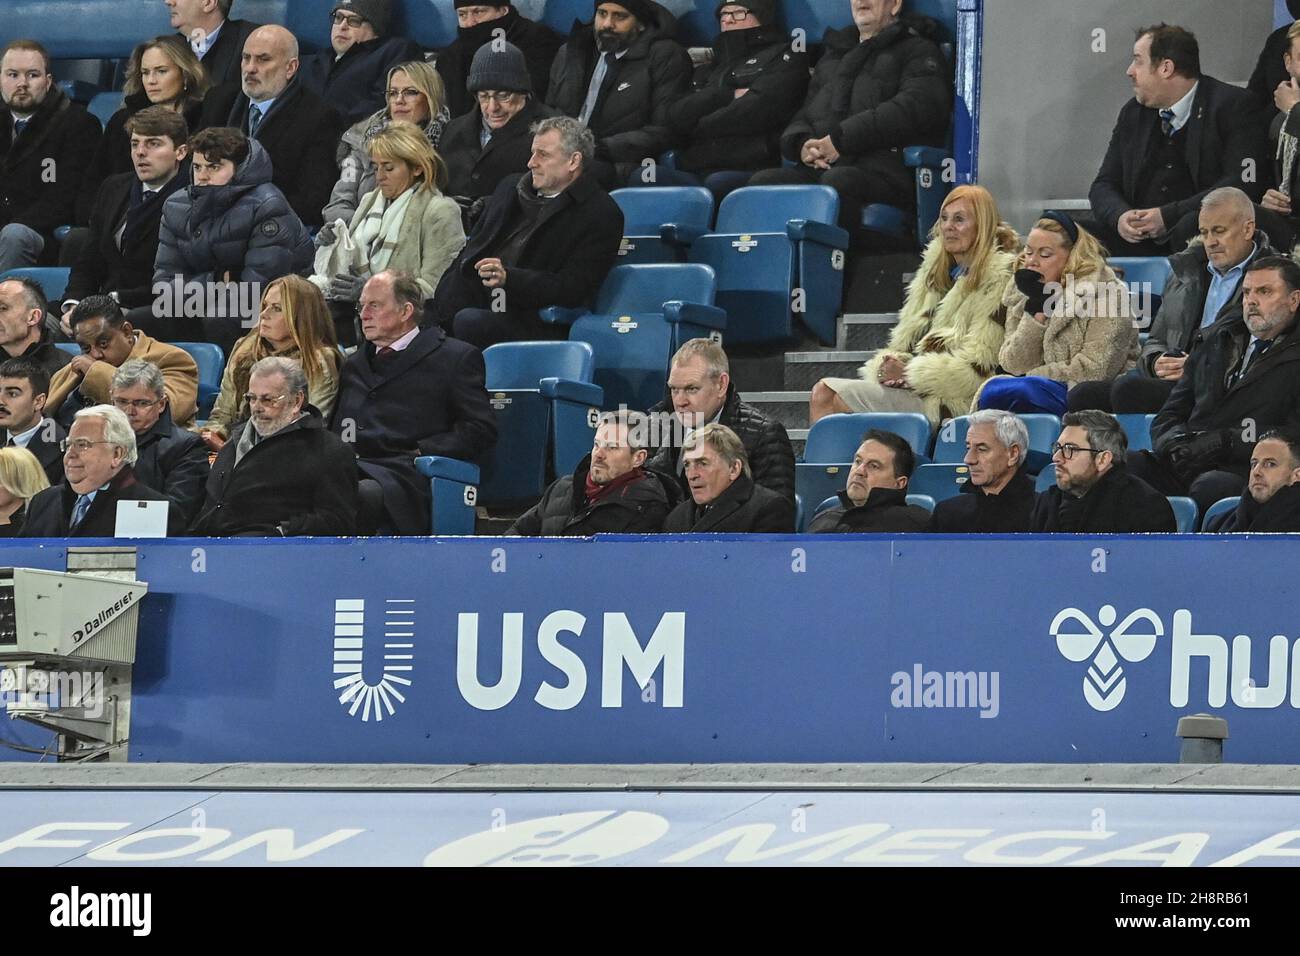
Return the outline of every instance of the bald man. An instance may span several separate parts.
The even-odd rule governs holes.
[[[296,37],[280,25],[266,25],[252,32],[245,42],[241,61],[239,85],[230,84],[212,89],[206,98],[199,128],[231,125],[258,140],[272,158],[274,183],[284,194],[301,220],[308,225],[321,225],[323,207],[338,176],[335,154],[344,123],[335,111],[298,82],[299,52]]]

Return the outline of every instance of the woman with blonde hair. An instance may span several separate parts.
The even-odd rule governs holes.
[[[446,182],[446,167],[417,125],[394,121],[370,139],[368,150],[376,169],[376,187],[365,194],[345,231],[341,221],[327,223],[317,235],[316,273],[310,280],[327,295],[340,341],[350,345],[355,343],[354,319],[362,288],[370,276],[386,270],[411,274],[426,299],[432,297],[442,275],[466,242],[459,206],[439,190]]]
[[[420,127],[429,145],[436,149],[445,126],[450,120],[442,78],[433,65],[422,61],[412,61],[397,65],[388,74],[386,92],[387,107],[349,127],[342,137],[337,155],[340,176],[323,211],[323,221],[329,223],[339,219],[349,223],[363,196],[376,187],[376,171],[368,150],[369,141],[392,122],[408,122]]]
[[[49,481],[41,465],[32,452],[20,446],[0,447],[0,537],[15,537],[19,535],[24,520],[27,505],[36,494],[49,487]]]
[[[127,64],[123,86],[124,98],[122,107],[110,117],[88,170],[82,195],[89,201],[94,201],[100,183],[110,175],[134,172],[127,121],[142,109],[152,106],[164,106],[184,116],[191,133],[197,131],[202,103],[210,84],[204,68],[186,40],[178,35],[162,35],[140,43],[134,49]]]
[[[259,360],[272,356],[293,358],[302,364],[308,383],[307,401],[328,420],[336,397],[342,360],[335,337],[334,325],[321,292],[303,277],[288,274],[269,283],[263,294],[258,327],[236,342],[226,366],[219,394],[210,417],[203,428],[202,435],[211,450],[220,450],[235,425],[248,419],[250,412],[246,398],[251,368]],[[303,356],[315,356],[315,361],[305,361]]]
[[[1019,240],[1014,230],[999,217],[995,201],[986,188],[964,184],[953,189],[944,200],[920,266],[907,291],[905,302],[887,347],[859,369],[859,379],[830,378],[821,380],[813,390],[810,403],[810,422],[835,412],[923,412],[936,428],[944,418],[966,413],[981,384],[996,370],[1004,333],[1002,295],[1014,269]]]
[[[1014,277],[1007,285],[1001,302],[1006,308],[1006,334],[999,356],[999,364],[1008,375],[994,376],[983,385],[972,408],[995,408],[1014,412],[1065,414],[1067,390],[1082,381],[1110,380],[1136,365],[1139,345],[1127,288],[1106,263],[1106,252],[1096,238],[1063,212],[1046,210],[1030,231]]]

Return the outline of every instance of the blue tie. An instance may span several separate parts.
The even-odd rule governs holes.
[[[261,110],[255,105],[251,104],[248,119],[249,138],[255,137],[258,126],[263,118]]]
[[[23,131],[29,123],[31,119],[20,119],[15,120],[14,129],[14,137],[15,139],[22,134]]]
[[[89,495],[80,495],[75,503],[70,524],[70,530],[77,528],[84,518],[91,504],[92,500]]]
[[[1167,138],[1171,136],[1173,129],[1174,111],[1171,109],[1164,109],[1159,112],[1161,123],[1162,134]]]

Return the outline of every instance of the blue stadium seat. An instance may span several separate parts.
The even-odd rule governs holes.
[[[732,318],[726,340],[734,344],[782,342],[793,338],[795,315],[825,344],[834,344],[842,289],[847,233],[835,224],[839,206],[838,194],[827,186],[769,186],[739,188],[722,199],[714,231],[697,238],[690,247],[689,261],[709,264],[717,274],[718,303]]]
[[[75,342],[56,342],[55,347],[75,356],[83,353],[79,345]]]
[[[1166,257],[1112,257],[1106,261],[1129,288],[1139,333],[1148,331],[1160,307],[1163,290],[1172,273],[1172,267]]]
[[[420,474],[430,479],[432,498],[431,533],[442,535],[473,535],[475,528],[475,506],[477,502],[477,484],[480,473],[477,466],[469,462],[438,456],[423,456],[415,459],[415,467]]]
[[[52,304],[61,301],[72,270],[68,267],[24,267],[9,270],[0,275],[0,281],[25,276],[37,282],[41,287],[46,297]]]
[[[1198,527],[1199,508],[1193,498],[1181,496],[1168,496],[1167,499],[1175,515],[1178,533],[1188,533],[1195,532]]]
[[[592,383],[594,359],[591,347],[583,342],[534,341],[496,344],[485,350],[486,386],[497,419],[498,437],[494,449],[485,456],[482,472],[481,493],[485,504],[521,501],[541,495],[550,476],[568,473],[591,450],[596,418],[594,412],[602,403],[601,387]]]
[[[1213,504],[1206,512],[1201,523],[1201,532],[1215,532],[1218,524],[1237,508],[1241,499],[1240,495],[1221,499]]]
[[[100,120],[101,126],[106,127],[112,115],[121,108],[125,94],[119,91],[97,93],[90,101],[88,107],[89,112]]]
[[[1029,474],[1036,474],[1049,465],[1051,460],[1051,446],[1060,434],[1061,422],[1057,416],[1048,414],[1019,414],[1028,431],[1030,448],[1026,457],[1026,469]],[[963,462],[965,454],[965,439],[970,424],[967,415],[943,421],[935,438],[934,462],[951,464]]]
[[[1037,475],[1035,483],[1035,490],[1040,493],[1056,485],[1055,472],[1055,467],[1046,467]]]
[[[960,494],[963,487],[969,480],[969,468],[964,464],[942,463],[929,463],[918,466],[909,480],[908,491],[912,493],[929,496],[939,502]]]
[[[624,235],[619,251],[619,264],[680,262],[685,260],[685,249],[695,238],[708,232],[713,219],[713,195],[704,187],[648,187],[618,189],[609,194],[624,214]]]
[[[662,399],[670,357],[683,342],[698,337],[721,339],[721,331],[727,327],[727,314],[714,306],[716,277],[709,266],[689,263],[660,263],[616,266],[604,280],[592,311],[553,307],[540,311],[544,321],[570,325],[569,340],[589,343],[595,354],[595,383],[603,388],[605,408],[623,406],[644,411]]]
[[[219,346],[205,342],[197,343],[177,342],[172,344],[188,352],[194,359],[198,367],[199,375],[197,419],[207,419],[218,395],[225,364],[224,354]]]
[[[821,501],[845,488],[854,454],[861,443],[863,433],[873,428],[892,432],[902,437],[911,445],[919,463],[928,461],[930,426],[928,419],[920,413],[855,413],[830,415],[818,420],[810,429],[806,440],[803,461],[796,463],[796,492],[808,500]]]
[[[805,530],[804,520],[805,522],[805,513],[803,499],[801,495],[795,494],[795,531],[801,533]]]
[[[1151,427],[1155,414],[1128,413],[1116,415],[1127,438],[1129,451],[1143,451],[1152,449]]]
[[[920,507],[932,513],[936,505],[935,499],[930,495],[918,493],[910,493],[906,495],[906,504],[910,506]]]

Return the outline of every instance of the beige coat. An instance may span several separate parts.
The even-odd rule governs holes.
[[[998,357],[1004,336],[1002,294],[1016,262],[1016,252],[994,252],[984,279],[978,286],[973,286],[968,275],[962,275],[945,295],[925,285],[925,279],[937,266],[943,243],[937,237],[926,248],[923,261],[908,289],[905,303],[888,345],[859,370],[860,377],[868,381],[879,381],[879,365],[890,355],[906,364],[906,381],[923,403],[925,413],[936,428],[946,416],[965,414],[980,387],[998,365]]]
[[[253,331],[237,342],[225,367],[218,397],[215,401],[211,415],[203,427],[228,439],[230,427],[249,418],[249,409],[244,397],[247,390],[252,362],[243,356],[256,340],[257,332]],[[322,374],[314,387],[309,387],[307,401],[321,412],[322,417],[328,422],[337,392],[341,356],[334,349],[322,349],[319,366]],[[282,351],[270,354],[301,361],[301,354],[295,344]]]
[[[1066,383],[1069,388],[1085,381],[1108,380],[1135,366],[1140,347],[1127,287],[1107,265],[1098,276],[1065,283],[1062,294],[1048,304],[1048,322],[1044,327],[1024,312],[1028,299],[1016,286],[1013,279],[1007,283],[1002,301],[1006,309],[1006,335],[999,354],[999,365],[1012,376],[1038,376]]]
[[[143,359],[158,366],[163,376],[165,390],[174,422],[182,428],[192,424],[197,409],[198,371],[195,361],[186,351],[169,344],[155,340],[141,332],[135,331],[136,341],[127,359]],[[46,413],[52,416],[72,392],[79,387],[82,395],[96,403],[107,403],[112,379],[118,368],[104,361],[95,361],[83,378],[69,365],[56,372],[51,381]]]

